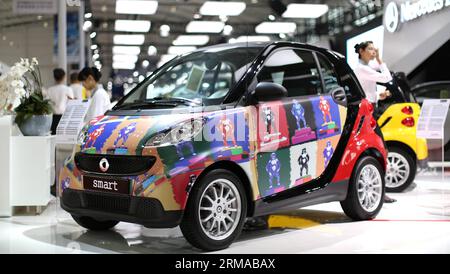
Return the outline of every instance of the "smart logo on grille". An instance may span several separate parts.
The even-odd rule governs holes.
[[[97,178],[88,176],[84,176],[83,179],[83,184],[85,189],[88,190],[92,190],[109,192],[125,194],[129,194],[129,180],[125,180],[109,178]]]
[[[99,167],[102,172],[106,172],[109,168],[109,163],[107,159],[106,158],[102,158],[99,163]]]

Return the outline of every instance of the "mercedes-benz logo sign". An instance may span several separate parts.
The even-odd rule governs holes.
[[[397,4],[394,2],[390,2],[386,7],[385,13],[384,16],[384,21],[386,29],[388,32],[393,33],[398,29],[399,25],[400,18],[399,17],[399,12]]]
[[[102,158],[99,163],[99,167],[102,172],[106,172],[109,168],[109,163],[107,159],[106,158]]]

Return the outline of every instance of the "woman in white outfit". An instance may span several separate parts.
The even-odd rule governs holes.
[[[391,81],[392,77],[390,71],[385,63],[381,59],[379,53],[379,49],[375,47],[372,41],[367,41],[355,45],[355,51],[359,56],[359,63],[354,71],[365,93],[367,100],[374,106],[374,112],[376,112],[377,104],[378,100],[383,100],[390,96],[391,96],[389,91],[385,90],[381,92],[377,92],[377,82],[384,83]],[[384,202],[389,203],[397,201],[385,195],[384,198]],[[374,59],[377,62],[373,62]]]
[[[102,75],[98,69],[94,67],[85,67],[79,74],[79,79],[82,83],[84,87],[88,92],[92,94],[91,101],[85,120],[88,121],[94,118],[103,114],[110,109],[111,102],[108,94],[103,87],[99,82]]]

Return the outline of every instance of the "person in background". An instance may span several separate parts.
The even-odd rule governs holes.
[[[74,99],[80,100],[81,99],[86,99],[88,98],[84,98],[82,93],[83,87],[78,79],[78,72],[74,72],[70,74],[70,83],[71,83],[70,87],[72,90],[74,95]]]
[[[52,135],[55,135],[57,126],[66,108],[68,100],[73,99],[74,97],[72,89],[65,85],[66,78],[66,74],[64,70],[60,68],[56,68],[53,72],[55,83],[55,85],[49,88],[45,93],[46,97],[51,101],[53,109],[53,118],[51,127]]]
[[[110,101],[110,97],[103,87],[99,82],[101,78],[102,74],[97,68],[93,67],[86,67],[82,70],[81,70],[78,76],[79,81],[81,81],[83,86],[86,90],[87,94],[91,94],[91,101],[85,120],[88,121],[94,118],[103,114],[110,109],[111,102]]]
[[[375,47],[372,41],[367,41],[355,45],[355,51],[359,57],[359,63],[354,72],[362,87],[367,99],[374,107],[374,113],[376,113],[378,100],[384,100],[391,94],[386,90],[377,93],[377,82],[382,83],[386,83],[392,80],[391,74],[386,64],[382,61],[379,53],[379,49]],[[396,202],[396,200],[384,195],[384,203],[391,203]],[[377,62],[372,62],[374,60]]]

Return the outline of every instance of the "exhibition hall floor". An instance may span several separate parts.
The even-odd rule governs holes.
[[[248,254],[265,253],[446,253],[450,253],[450,181],[447,176],[444,182],[439,176],[434,177],[419,175],[412,186],[404,193],[389,195],[399,201],[392,204],[385,204],[375,221],[353,222],[344,215],[338,203],[332,203],[305,208],[270,217],[269,221],[270,229],[252,230],[244,231],[238,240],[228,248],[215,253],[244,253]],[[145,229],[137,225],[120,222],[113,231],[103,232],[91,232],[81,228],[57,205],[58,201],[54,200],[40,216],[15,216],[11,218],[0,218],[0,253],[200,253],[201,251],[193,248],[186,242],[178,228],[166,230]],[[276,228],[282,225],[286,228]]]

